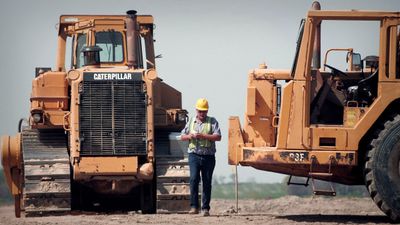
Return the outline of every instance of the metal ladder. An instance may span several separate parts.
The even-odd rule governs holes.
[[[332,177],[333,175],[332,168],[334,160],[334,156],[330,156],[329,161],[329,165],[328,172],[314,172],[313,167],[315,166],[316,162],[316,158],[315,156],[311,156],[311,160],[309,176],[308,178],[310,179],[311,177],[311,182],[314,195],[334,196],[336,196],[336,192],[332,184],[332,182],[329,182],[330,188],[328,189],[321,189],[316,187],[316,184],[314,178],[319,177]],[[307,182],[308,184],[308,179]]]

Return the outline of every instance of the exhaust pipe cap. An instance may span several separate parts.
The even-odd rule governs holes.
[[[135,16],[137,13],[137,11],[135,10],[129,10],[125,13],[130,16]]]

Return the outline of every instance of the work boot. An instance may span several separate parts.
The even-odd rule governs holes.
[[[198,214],[199,212],[200,211],[196,208],[191,208],[188,214]]]
[[[205,209],[202,211],[202,215],[205,217],[210,216],[209,210]]]

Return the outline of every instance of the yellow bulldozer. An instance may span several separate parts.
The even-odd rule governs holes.
[[[400,221],[400,44],[400,12],[368,11],[321,11],[319,3],[315,2],[305,18],[301,21],[294,60],[291,70],[278,70],[268,69],[264,63],[258,68],[250,71],[248,77],[246,110],[243,129],[238,117],[229,117],[229,164],[234,165],[250,166],[257,169],[291,175],[288,184],[294,183],[291,176],[307,177],[307,185],[310,179],[315,194],[336,195],[334,188],[321,188],[315,180],[322,180],[350,185],[366,185],[371,197],[378,207],[394,221]],[[321,68],[321,36],[333,39],[349,39],[346,33],[332,31],[324,36],[320,33],[324,23],[335,22],[333,27],[339,28],[347,23],[354,27],[363,25],[366,21],[377,23],[377,31],[370,30],[378,35],[378,55],[366,55],[364,58],[350,46],[336,46],[327,50]],[[346,69],[339,69],[327,58],[334,52],[345,52]],[[362,42],[365,36],[355,34],[358,42]]]
[[[56,64],[54,69],[43,67],[37,68],[32,83],[30,103],[29,119],[20,121],[18,133],[14,136],[2,136],[2,163],[8,187],[15,199],[15,216],[20,217],[22,211],[26,216],[64,213],[74,209],[137,209],[145,213],[154,213],[158,210],[163,211],[185,211],[189,209],[189,176],[185,145],[176,139],[187,120],[187,111],[181,107],[181,93],[164,82],[157,75],[154,49],[153,30],[153,17],[149,15],[137,15],[136,11],[131,10],[125,15],[62,15],[58,24],[58,43]]]

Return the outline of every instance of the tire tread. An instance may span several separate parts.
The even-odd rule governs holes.
[[[393,211],[383,199],[381,195],[378,191],[375,184],[375,178],[373,173],[374,157],[378,150],[377,149],[378,147],[389,132],[392,127],[400,123],[400,114],[393,114],[387,117],[382,122],[383,126],[377,126],[376,130],[373,133],[372,137],[373,139],[367,147],[367,154],[364,170],[365,183],[370,194],[370,196],[378,207],[387,215],[388,215],[393,222],[400,222],[400,215],[393,212]]]

